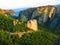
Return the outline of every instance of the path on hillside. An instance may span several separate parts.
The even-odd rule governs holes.
[[[25,32],[16,32],[12,33],[10,32],[11,35],[18,35],[21,39],[22,35],[23,35],[27,33],[32,33],[34,31],[29,31]]]
[[[31,33],[35,31],[28,30],[27,32],[6,32],[9,33],[12,35],[18,35],[20,39],[21,37],[23,37],[21,36],[27,33]],[[1,30],[0,32],[2,32]]]

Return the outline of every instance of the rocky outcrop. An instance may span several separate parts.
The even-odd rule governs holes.
[[[10,16],[16,18],[16,15],[13,10],[10,10],[0,9],[0,13],[5,15],[6,16]]]
[[[39,30],[38,29],[38,27],[37,20],[33,19],[29,20],[27,23],[27,27],[35,31]]]
[[[13,25],[15,26],[17,24],[21,24],[22,22],[17,21],[19,20],[13,20]]]
[[[57,7],[53,6],[49,6],[51,5],[47,6],[44,6],[35,8],[31,8],[23,11],[22,10],[19,16],[19,20],[22,20],[20,21],[26,22],[30,20],[31,19],[36,19],[39,25],[46,26],[50,28],[54,28],[52,29],[60,27],[60,7],[55,8]]]

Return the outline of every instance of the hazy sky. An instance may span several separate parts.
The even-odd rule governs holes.
[[[30,7],[34,7],[46,5],[51,5],[60,4],[60,0],[0,0],[0,8],[6,9],[19,8],[23,8]]]

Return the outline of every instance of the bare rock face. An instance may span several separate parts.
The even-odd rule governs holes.
[[[19,14],[19,19],[22,21],[26,22],[32,19],[36,19],[38,24],[43,26],[47,26],[47,27],[55,29],[56,28],[60,27],[60,7],[57,7],[49,5],[48,6],[44,6],[33,8],[32,8],[22,11],[20,15]],[[24,19],[25,19],[25,20],[24,21]]]
[[[39,30],[38,29],[38,27],[37,20],[35,19],[31,19],[33,20],[29,20],[27,23],[27,27],[35,31]]]
[[[54,11],[55,11],[55,7],[52,7],[49,14],[49,18],[51,18]]]

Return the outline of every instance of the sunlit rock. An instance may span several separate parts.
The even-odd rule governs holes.
[[[38,27],[37,20],[33,19],[27,22],[27,27],[35,31],[39,30],[38,29]]]

